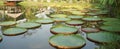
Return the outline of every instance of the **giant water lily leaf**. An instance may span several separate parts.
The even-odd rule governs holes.
[[[17,23],[13,21],[7,21],[5,22],[0,22],[0,26],[8,26],[15,25]]]
[[[76,16],[72,15],[67,17],[70,17],[68,18],[75,19],[80,19],[84,17],[82,16]]]
[[[77,15],[85,15],[85,13],[81,13],[80,11],[71,11],[72,14]]]
[[[50,29],[51,32],[57,34],[72,34],[77,32],[79,30],[77,28],[69,26],[63,26],[65,25],[61,26],[62,25],[58,26],[55,26]]]
[[[79,9],[72,9],[74,8],[70,9],[72,8],[68,8],[66,9],[62,9],[59,11],[77,11]]]
[[[54,21],[58,22],[62,22],[72,20],[69,18],[53,18]]]
[[[28,29],[18,28],[11,28],[4,30],[3,34],[5,35],[12,36],[13,36],[25,33],[27,30]]]
[[[55,18],[56,17],[60,18],[64,18],[68,16],[64,14],[53,14],[49,16]]]
[[[119,21],[120,21],[120,19],[114,18],[104,18],[101,20],[106,21],[112,22]]]
[[[25,22],[27,23],[21,23],[16,25],[16,27],[25,28],[29,28],[27,29],[39,27],[41,25],[37,23]]]
[[[108,10],[103,10],[96,12],[96,13],[100,15],[104,14],[108,14]]]
[[[87,36],[88,39],[95,42],[102,43],[107,43],[120,41],[120,36],[119,35],[108,32],[98,32],[96,33],[89,33]]]
[[[2,40],[2,36],[0,34],[0,42]]]
[[[81,29],[83,32],[90,33],[99,32],[100,30],[96,28],[83,28]]]
[[[66,24],[76,26],[82,25],[84,22],[79,20],[70,20],[72,21],[67,21]]]
[[[91,17],[86,17],[88,18],[83,18],[84,21],[101,21],[101,18]]]
[[[99,28],[106,31],[115,32],[120,32],[120,26],[118,25],[111,25],[107,26],[102,26]]]
[[[120,21],[116,21],[112,22],[111,21],[108,21],[103,23],[105,25],[120,25]]]
[[[59,48],[79,48],[85,45],[86,41],[85,42],[84,38],[79,35],[73,35],[75,34],[69,35],[57,34],[59,35],[55,35],[49,38],[49,42],[50,44]]]
[[[38,23],[42,23],[45,24],[54,22],[54,20],[46,18],[44,19],[40,19],[35,21]]]
[[[87,13],[87,15],[92,16],[97,16],[99,14],[95,13]]]

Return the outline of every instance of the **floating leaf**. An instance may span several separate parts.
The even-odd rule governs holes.
[[[54,21],[52,19],[44,18],[46,19],[42,19],[36,20],[36,22],[45,24],[49,23],[53,23]]]
[[[0,22],[0,26],[8,26],[15,25],[17,23],[13,21],[7,21],[5,22]]]
[[[27,23],[21,23],[16,25],[16,27],[25,28],[29,28],[27,29],[39,27],[41,25],[37,23],[25,22]]]
[[[99,32],[100,30],[96,28],[82,28],[81,30],[84,32],[88,33]]]
[[[106,31],[115,32],[120,32],[120,28],[119,25],[112,25],[108,26],[102,26],[99,28]]]
[[[49,16],[54,18],[56,17],[59,18],[64,18],[68,16],[64,14],[53,14]]]
[[[99,14],[95,13],[87,13],[87,15],[92,16],[97,16]]]
[[[0,34],[0,42],[2,40],[2,36]]]
[[[80,11],[71,11],[72,14],[77,15],[85,15],[85,13],[81,13]]]
[[[66,24],[76,26],[82,25],[84,22],[79,20],[70,20],[72,21],[67,21]]]
[[[51,32],[57,34],[72,34],[77,32],[79,30],[77,28],[69,26],[64,26],[66,25],[62,26],[61,25],[59,26],[55,26],[50,29]]]
[[[73,16],[68,16],[69,18],[74,19],[80,19],[84,17],[82,16],[77,16],[71,15]]]
[[[86,17],[88,18],[83,18],[84,21],[101,21],[101,19],[100,18],[92,17]]]
[[[71,34],[73,35],[69,35],[57,34],[59,35],[55,35],[49,38],[49,43],[54,46],[60,48],[80,48],[85,45],[86,41],[85,42],[84,38],[79,35],[77,35]]]
[[[120,21],[116,21],[112,22],[111,21],[108,21],[103,23],[105,25],[120,25]]]
[[[72,20],[68,18],[53,18],[54,21],[58,22],[62,22]]]
[[[119,21],[120,21],[120,19],[114,18],[104,18],[101,20],[106,21],[112,22]]]
[[[18,28],[11,28],[4,30],[3,34],[5,35],[12,36],[13,36],[25,33],[27,30],[28,29]]]
[[[95,42],[102,43],[108,43],[120,41],[120,36],[119,35],[108,32],[98,32],[96,33],[89,33],[87,36],[88,39]]]

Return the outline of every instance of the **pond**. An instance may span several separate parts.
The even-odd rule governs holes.
[[[68,46],[68,47],[65,47],[63,45],[65,45],[66,46],[68,44],[69,45],[72,47],[73,46],[74,47],[74,45],[71,46],[70,44],[72,43],[72,44],[77,43],[77,44],[74,44],[77,45],[78,44],[79,45],[79,44],[84,44],[82,46],[80,45],[81,47],[76,49],[99,49],[101,47],[102,43],[104,47],[104,44],[106,44],[106,43],[108,44],[108,43],[110,44],[111,43],[115,42],[115,43],[120,42],[120,36],[116,34],[119,34],[120,31],[120,28],[119,25],[120,25],[119,21],[120,22],[120,19],[117,19],[117,18],[109,18],[107,17],[107,18],[106,17],[101,17],[101,15],[103,16],[105,14],[106,15],[106,13],[102,13],[102,14],[101,13],[95,13],[94,11],[92,14],[91,12],[85,13],[84,14],[81,14],[79,15],[79,13],[80,11],[77,11],[76,10],[75,11],[73,10],[73,11],[70,11],[68,10],[69,12],[73,13],[69,15],[68,14],[64,14],[64,11],[61,12],[60,10],[58,13],[54,13],[49,15],[49,18],[47,19],[47,18],[40,18],[39,20],[38,18],[35,18],[35,20],[31,21],[30,22],[28,21],[28,22],[24,22],[19,24],[19,23],[16,23],[18,21],[18,19],[14,19],[14,20],[8,17],[7,20],[5,20],[6,22],[3,22],[2,21],[0,22],[0,35],[2,35],[2,38],[4,38],[1,40],[1,42],[0,42],[0,49],[60,49],[62,47],[62,49],[66,48],[65,49],[70,49],[70,48],[67,48],[70,47]],[[54,41],[54,40],[53,41],[49,41],[55,38],[54,36],[58,36],[56,38],[58,38],[58,39],[65,39],[66,41],[62,43],[60,42],[65,40],[60,40],[60,41]],[[31,14],[32,12],[30,13],[28,12],[29,14],[26,17],[25,19],[22,19],[26,21],[28,18],[29,20],[34,19],[33,17],[29,17],[30,15],[29,14]],[[61,38],[61,36],[57,35],[56,34],[61,34],[62,35],[62,34],[65,34],[66,37],[65,38]],[[20,33],[16,35],[13,32],[15,32],[15,33]],[[73,36],[71,39],[69,35]],[[75,39],[74,40],[72,38],[76,38],[77,37],[78,39]],[[68,41],[68,43],[65,43],[66,41]],[[57,43],[53,44],[54,42],[57,42]],[[56,34],[53,34],[53,32],[56,33]],[[118,47],[117,48],[120,46],[120,45],[117,45]],[[114,24],[110,22],[114,22]],[[56,48],[56,47],[60,47],[60,48]],[[59,24],[62,24],[62,25],[59,25]],[[8,28],[11,28],[11,29],[8,29]],[[58,44],[57,46],[55,44]],[[61,46],[61,44],[64,44]],[[19,18],[20,20],[21,18]],[[23,33],[21,33],[22,31]],[[62,37],[64,37],[64,35]],[[69,44],[69,42],[71,43]],[[109,47],[110,48],[111,45]],[[22,15],[25,16],[25,15]],[[97,16],[100,15],[100,16]],[[16,22],[13,21],[16,21]],[[73,42],[76,41],[76,42]],[[113,45],[116,46],[116,45]],[[111,47],[114,48],[114,47]]]
[[[4,36],[4,38],[0,45],[0,48],[3,49],[19,49],[17,48],[24,49],[54,49],[54,48],[50,46],[48,40],[51,35],[52,37],[52,34],[50,32],[50,28],[52,25],[53,24],[50,24],[46,25],[42,25],[42,27],[41,28],[33,29],[30,30],[26,33],[22,35],[16,36]],[[87,45],[82,49],[91,48],[91,49],[95,48],[96,44],[95,46],[94,43],[88,41]]]
[[[0,49],[57,49],[53,47],[49,44],[49,42],[48,41],[51,36],[53,35],[50,31],[51,26],[52,28],[52,24],[43,24],[40,28],[32,29],[31,29],[27,32],[21,35],[15,36],[4,36],[3,34],[3,39],[0,44]],[[81,48],[84,49],[94,49],[96,47],[95,43],[91,42],[86,39],[87,41],[87,45],[86,43],[85,47]],[[2,33],[2,31],[0,31],[1,35]],[[87,37],[85,35],[82,36]],[[78,34],[80,34],[79,32]]]

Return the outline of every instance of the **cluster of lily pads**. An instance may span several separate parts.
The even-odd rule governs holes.
[[[117,32],[119,35],[120,30],[120,26],[119,28],[120,22],[119,24],[120,20],[120,19],[114,18],[101,18],[97,16],[93,16],[94,15],[98,15],[98,13],[96,14],[92,14],[94,13],[90,14],[90,12],[89,15],[91,15],[92,16],[88,16],[87,17],[84,15],[79,13],[79,11],[69,11],[73,14],[72,15],[60,14],[54,14],[48,15],[51,17],[47,18],[37,19],[33,22],[29,22],[21,23],[19,24],[14,21],[12,21],[0,22],[0,26],[12,26],[12,27],[5,30],[3,30],[3,34],[8,36],[12,36],[21,34],[25,33],[28,29],[39,27],[42,25],[40,24],[48,24],[52,23],[55,24],[51,27],[50,32],[54,34],[54,35],[49,38],[49,43],[53,46],[59,48],[69,48],[67,49],[71,48],[69,49],[74,48],[80,48],[82,47],[86,44],[86,40],[79,34],[80,29],[83,33],[84,31],[87,35],[87,39],[91,41],[93,41],[99,43],[107,43],[116,42],[120,41],[120,37],[118,34],[117,36]],[[100,26],[95,27],[83,27],[84,23],[85,24],[90,24],[93,23],[91,24],[95,23],[95,25],[98,25]],[[99,22],[102,22],[102,25],[99,25],[98,21]],[[76,27],[81,26],[82,26],[82,28],[81,29]],[[2,40],[2,38],[0,35],[0,40]],[[58,24],[61,23],[60,25]],[[85,14],[87,13],[83,13]],[[87,14],[88,15],[88,12]]]
[[[3,30],[3,34],[9,36],[13,36],[25,33],[26,31],[27,33],[27,29],[35,28],[40,26],[41,24],[30,22],[20,23],[18,24],[14,21],[6,21],[4,22],[0,22],[0,26],[2,27],[6,26],[4,27],[12,26],[14,26],[7,29]]]
[[[69,25],[70,26],[59,25],[53,26],[50,31],[55,34],[54,36],[50,37],[49,41],[51,45],[59,48],[79,48],[85,45],[85,43],[86,43],[84,38],[80,35],[74,34],[76,33],[75,29],[72,29],[71,25],[72,26],[77,26],[81,25],[81,26],[85,24],[94,22],[98,25],[100,26],[94,27],[84,27],[86,28],[82,27],[81,29],[84,33],[85,31],[87,35],[87,39],[96,43],[107,44],[107,43],[120,42],[120,36],[118,35],[120,31],[120,29],[119,25],[120,19],[114,18],[101,18],[98,16],[96,15],[106,15],[107,11],[102,11],[95,13],[96,12],[90,13],[88,13],[86,14],[90,16],[84,17],[86,16],[82,16],[78,15],[81,13],[74,11],[73,14],[74,15],[66,16],[65,17],[65,18],[69,18],[72,20],[66,21],[65,20],[65,24]],[[80,37],[83,39],[78,38],[80,39],[78,41],[80,41],[76,44],[72,44],[77,42],[77,40],[78,39],[71,37],[68,36],[74,36],[72,35],[76,36],[76,35]],[[102,25],[99,24],[99,22],[102,22]],[[63,16],[61,16],[63,19],[64,14]],[[79,32],[79,30],[77,27],[76,30],[77,28]],[[75,12],[77,13],[75,15]],[[55,15],[53,16],[55,17]],[[60,19],[56,19],[58,20]],[[72,27],[74,28],[76,27]],[[56,17],[57,18],[59,17]],[[82,45],[79,45],[80,44]]]

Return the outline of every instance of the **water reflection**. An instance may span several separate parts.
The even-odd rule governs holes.
[[[27,30],[29,31],[24,34],[16,36],[4,36],[3,40],[0,44],[0,49],[57,49],[59,48],[55,48],[50,45],[48,41],[49,40],[49,36],[50,37],[54,34],[50,33],[50,29],[52,26],[52,24],[42,24],[42,26],[38,28],[34,29]],[[96,47],[95,44],[89,41],[87,41],[86,46],[81,49],[94,49]],[[1,31],[0,33],[1,35]]]

